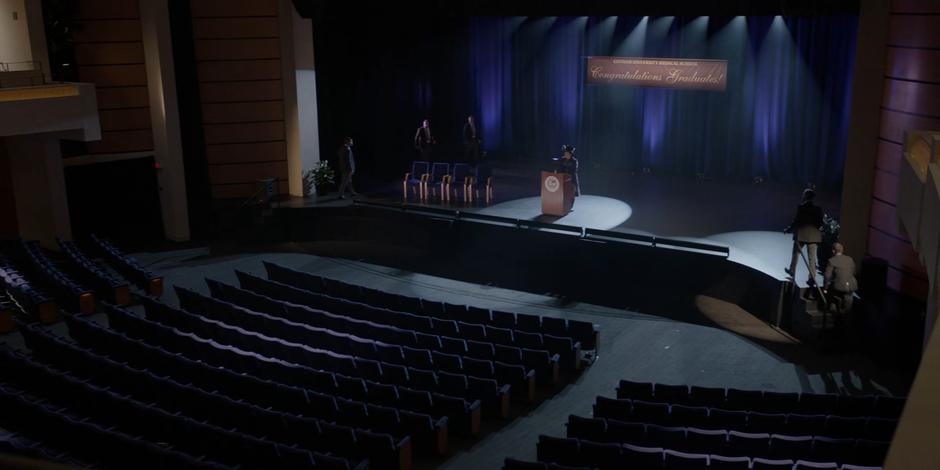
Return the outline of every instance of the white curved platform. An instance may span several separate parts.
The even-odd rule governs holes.
[[[606,197],[587,195],[583,195],[576,198],[571,212],[563,217],[542,216],[541,209],[541,199],[537,197],[532,197],[512,200],[496,204],[474,212],[482,214],[527,220],[539,220],[558,224],[604,230],[609,230],[620,225],[629,219],[633,212],[631,206],[623,201]]]

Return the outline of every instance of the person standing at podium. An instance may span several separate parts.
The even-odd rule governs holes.
[[[562,157],[555,159],[557,162],[556,172],[570,175],[574,189],[574,195],[579,197],[580,193],[578,170],[578,160],[574,157],[575,147],[567,145],[563,145],[562,148],[563,153]]]

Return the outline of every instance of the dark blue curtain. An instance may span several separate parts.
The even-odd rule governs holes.
[[[685,18],[681,17],[544,17],[540,18],[480,17],[470,20],[469,51],[472,89],[487,149],[508,159],[544,160],[557,155],[562,144],[576,145],[582,167],[596,170],[639,171],[645,168],[662,173],[736,179],[762,178],[783,183],[813,183],[830,190],[841,189],[857,23],[856,16],[820,16],[810,17]],[[728,86],[725,92],[680,90],[584,84],[584,59],[591,55],[724,59],[728,60]]]

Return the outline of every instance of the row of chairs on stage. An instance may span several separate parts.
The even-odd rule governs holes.
[[[451,203],[451,197],[456,200],[458,193],[458,189],[464,203],[471,203],[479,199],[482,191],[485,203],[490,203],[493,198],[493,178],[488,165],[479,165],[475,166],[465,163],[456,163],[452,164],[440,162],[432,163],[425,161],[413,161],[411,171],[405,174],[403,181],[403,199],[407,202],[409,195],[409,188],[414,197],[423,202],[427,202],[431,198],[439,198],[440,203]]]

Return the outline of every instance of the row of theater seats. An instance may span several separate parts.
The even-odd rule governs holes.
[[[839,464],[831,462],[818,462],[810,460],[770,459],[742,456],[737,457],[714,454],[694,454],[656,447],[647,447],[628,444],[598,443],[587,440],[553,438],[541,435],[538,445],[539,462],[528,462],[511,459],[506,459],[502,470],[588,470],[595,469],[606,470],[633,469],[700,470],[714,469],[719,470],[875,470],[881,468],[849,464]]]
[[[239,283],[250,292],[235,290],[214,281],[208,281],[211,290],[215,295],[241,301],[259,311],[267,309],[283,310],[283,301],[344,313],[340,315],[319,315],[317,326],[406,347],[431,350],[446,354],[452,353],[472,357],[478,360],[497,361],[513,364],[527,364],[536,369],[544,369],[553,373],[543,375],[547,378],[557,376],[556,370],[563,357],[567,364],[573,364],[578,351],[577,346],[568,338],[531,334],[523,346],[527,351],[515,346],[514,331],[448,320],[432,321],[428,318],[365,305],[308,292],[238,272]],[[317,312],[292,316],[301,322],[308,322]]]
[[[124,253],[106,238],[93,234],[89,238],[96,253],[104,258],[121,275],[152,296],[159,297],[163,294],[163,281],[162,277],[146,269],[134,258]]]
[[[11,300],[15,301],[23,311],[43,323],[52,323],[58,319],[57,309],[53,297],[39,286],[27,279],[7,257],[0,253],[0,290],[4,291],[10,296]]]
[[[484,309],[471,306],[436,301],[387,292],[347,283],[284,267],[268,262],[263,262],[269,279],[298,288],[348,300],[356,301],[389,309],[443,320],[453,320],[471,324],[485,325],[527,333],[536,333],[558,337],[568,337],[580,344],[580,349],[587,351],[597,349],[599,333],[598,326],[585,321]]]
[[[74,242],[63,240],[57,237],[57,242],[63,253],[70,261],[79,282],[92,288],[97,295],[119,305],[126,305],[130,303],[130,293],[127,283],[122,279],[117,279],[82,252]]]
[[[14,330],[16,326],[13,319],[13,309],[14,307],[12,302],[5,292],[2,285],[3,281],[0,281],[0,333],[6,333]]]
[[[65,340],[36,324],[19,324],[32,356],[6,350],[3,368],[25,378],[8,384],[23,397],[42,397],[57,405],[45,419],[81,418],[89,428],[89,444],[124,440],[164,442],[175,467],[222,466],[243,462],[242,469],[259,465],[262,457],[279,468],[357,468],[367,464],[374,468],[409,469],[413,455],[445,454],[449,429],[474,436],[483,417],[506,417],[513,390],[525,390],[518,398],[530,400],[536,377],[557,377],[559,355],[546,348],[557,338],[572,367],[578,350],[572,339],[438,317],[408,313],[307,291],[240,273],[241,288],[210,281],[211,297],[179,288],[180,309],[146,297],[143,316],[105,302],[100,303],[108,318],[109,328],[78,314],[65,317],[72,341]],[[33,407],[18,416],[4,416],[2,427],[20,431],[29,415],[49,411]],[[519,348],[510,343],[519,339],[542,349]],[[103,452],[100,446],[86,452],[95,461]],[[160,428],[148,434],[135,425]],[[418,329],[403,328],[405,320]],[[233,448],[240,440],[244,445],[236,452]],[[243,452],[253,452],[261,457],[247,457]],[[454,336],[433,334],[445,331]]]
[[[849,417],[823,414],[771,413],[741,410],[727,410],[719,408],[699,407],[624,399],[614,399],[598,396],[594,406],[594,417],[656,424],[664,426],[686,426],[704,429],[725,429],[745,433],[775,433],[801,435],[818,435],[837,438],[862,438],[889,441],[892,437],[899,420],[890,418],[855,416]]]
[[[84,460],[67,451],[59,451],[42,441],[38,441],[17,433],[0,431],[0,468],[16,468],[13,459],[27,458],[46,461],[58,462],[63,464],[82,468],[96,466],[92,463]],[[5,462],[2,454],[10,454]]]
[[[185,313],[151,301],[145,302],[148,317],[169,324],[176,322],[198,325],[202,323],[210,324],[213,320],[300,344],[314,344],[324,349],[353,357],[352,364],[346,361],[344,370],[357,372],[368,380],[475,400],[479,400],[490,415],[505,417],[508,412],[510,386],[506,384],[501,385],[495,380],[487,377],[495,375],[496,367],[491,363],[473,362],[485,366],[479,374],[467,375],[441,370],[434,371],[429,368],[415,368],[410,362],[427,363],[430,353],[430,361],[454,364],[450,357],[423,350],[375,341],[266,314],[245,309],[236,305],[177,287],[177,294]],[[192,314],[187,316],[186,312],[204,317],[198,319]]]
[[[395,406],[399,408],[428,413],[438,416],[446,416],[452,420],[457,428],[474,435],[479,429],[480,402],[429,391],[378,382],[384,378],[381,363],[352,356],[336,354],[326,350],[316,349],[295,343],[288,343],[272,338],[268,341],[262,336],[236,329],[235,335],[225,334],[223,330],[233,328],[221,323],[204,323],[199,327],[191,329],[181,324],[188,321],[199,322],[201,317],[152,303],[148,309],[148,317],[165,326],[182,326],[179,330],[197,334],[201,337],[219,341],[225,344],[260,353],[267,357],[276,358],[322,371],[327,371],[347,377],[352,377],[352,381],[342,381],[337,390],[346,398],[367,399],[376,404]],[[142,336],[161,331],[160,326],[147,323],[143,320],[117,310],[111,310],[108,317],[114,327],[133,336]],[[164,329],[166,341],[180,341]],[[403,367],[400,372],[408,372]]]
[[[744,410],[765,413],[781,413],[814,414],[865,417],[872,416],[896,419],[900,417],[906,398],[900,397],[865,395],[847,395],[804,393],[791,393],[718,388],[681,385],[659,384],[621,380],[617,389],[617,397],[621,398],[693,406],[702,406],[730,410]]]
[[[235,368],[230,369],[194,360],[108,330],[82,319],[75,319],[70,326],[80,339],[93,344],[89,347],[75,345],[31,325],[23,330],[27,343],[37,356],[44,360],[93,377],[146,377],[146,373],[203,390],[208,390],[258,406],[285,413],[312,417],[338,424],[391,435],[394,448],[401,449],[401,457],[408,457],[405,441],[410,440],[415,450],[437,453],[439,442],[446,437],[447,419],[434,420],[428,415],[342,398],[330,393],[320,393],[307,382],[287,383],[260,378],[248,369]],[[319,377],[318,384],[330,382],[334,391],[340,387],[332,374]],[[139,382],[139,386],[147,386],[145,382]]]
[[[12,387],[41,396],[46,400],[64,408],[71,414],[85,417],[105,429],[113,427],[150,442],[171,443],[175,451],[192,456],[207,456],[208,460],[226,465],[259,468],[269,467],[272,463],[281,468],[368,468],[368,463],[358,456],[353,462],[332,455],[338,436],[326,436],[314,421],[299,419],[288,422],[284,416],[274,416],[263,409],[247,410],[239,409],[239,402],[225,408],[217,399],[214,407],[206,408],[193,407],[188,412],[200,408],[203,416],[211,415],[212,420],[197,420],[181,413],[179,409],[185,401],[153,392],[145,401],[138,397],[113,391],[110,384],[98,384],[41,363],[7,347],[1,347],[0,362],[11,374],[7,380],[18,380]],[[296,442],[288,444],[278,442],[267,434],[272,431],[280,431],[275,436],[302,442],[306,447],[298,447]],[[253,424],[254,435],[244,432],[237,426],[232,426],[233,422]],[[236,420],[234,413],[245,413],[242,421]],[[154,405],[155,398],[162,400]]]
[[[59,298],[63,300],[66,307],[74,311],[85,313],[95,312],[95,297],[92,290],[72,277],[51,260],[35,241],[26,241],[21,239],[10,246],[15,258],[22,262],[23,266],[28,268],[30,274],[35,275],[53,289]]]
[[[44,399],[36,399],[23,392],[0,381],[0,399],[5,404],[0,409],[0,417],[5,427],[14,428],[20,433],[28,434],[38,444],[27,450],[27,455],[39,456],[65,464],[73,463],[72,455],[77,455],[82,461],[117,468],[165,469],[170,468],[220,470],[233,468],[137,438],[116,430],[111,426],[105,426],[94,423],[84,416],[77,415]],[[70,449],[61,453],[48,450],[51,448]]]
[[[847,463],[861,465],[880,465],[887,452],[889,441],[847,438],[836,438],[819,435],[796,435],[740,432],[731,430],[674,426],[670,427],[647,423],[622,421],[611,418],[587,418],[571,415],[567,424],[567,437],[599,443],[627,443],[637,446],[661,447],[677,451],[704,454],[716,454],[735,457],[756,457],[768,459],[801,459],[825,462]]]
[[[396,406],[401,408],[449,417],[458,429],[474,433],[479,429],[479,402],[467,402],[462,399],[437,393],[431,393],[398,386],[391,386],[365,380],[360,376],[355,381],[348,382],[336,388],[338,393],[347,393],[353,397],[358,387],[363,397],[373,403]],[[184,333],[133,315],[116,308],[108,308],[110,326],[130,336],[165,345],[188,355],[206,358],[219,354],[225,351],[206,340],[201,341],[191,333]],[[293,369],[309,370],[313,367],[329,370],[339,369],[351,374],[361,374],[359,367],[363,363],[350,356],[346,356],[310,349],[303,353],[297,351],[289,356],[274,344],[262,345],[257,342],[249,343],[233,336],[216,337],[216,331],[205,329],[199,332],[204,336],[215,337],[219,345],[240,347],[244,351],[250,350],[268,357],[283,359]],[[238,367],[235,361],[244,358],[230,357],[225,366]],[[178,316],[191,315],[178,311],[171,314],[165,306],[160,309],[167,315],[174,314]],[[215,330],[223,328],[222,324],[216,323]],[[153,311],[159,306],[151,303]],[[271,367],[267,373],[273,373],[275,368]],[[243,329],[238,335],[246,336]],[[309,367],[296,367],[298,363]],[[79,334],[73,330],[73,336]],[[281,341],[281,346],[287,345]]]
[[[567,468],[616,469],[622,468],[715,469],[837,469],[881,468],[906,399],[895,397],[788,393],[637,382],[622,380],[617,387],[617,399],[597,396],[592,417],[568,416],[566,439],[540,435],[537,452],[539,462],[522,462],[507,458],[504,469]]]
[[[496,379],[513,386],[516,398],[532,401],[537,371],[542,370],[547,378],[556,377],[559,351],[568,357],[577,353],[569,338],[560,338],[550,346],[556,349],[524,351],[520,348],[481,342],[474,353],[452,354],[443,352],[445,344],[458,348],[466,345],[466,341],[459,338],[444,337],[376,323],[382,320],[382,314],[372,317],[375,321],[350,319],[341,315],[326,314],[302,305],[291,306],[262,294],[279,295],[276,291],[272,292],[267,283],[254,286],[257,290],[247,291],[213,281],[208,281],[213,294],[225,300],[246,305],[257,311],[266,311],[276,316],[285,315],[296,321],[342,333],[355,334],[358,338],[373,339],[378,349],[387,350],[391,348],[392,358],[399,358],[398,349],[401,353],[400,360],[415,368],[438,370]],[[493,360],[479,358],[488,350],[493,354]],[[334,311],[351,312],[341,306]],[[497,350],[503,353],[499,358],[495,356]],[[244,283],[244,274],[242,287],[253,287]],[[255,284],[262,280],[252,277]],[[500,358],[511,362],[499,362]]]
[[[0,255],[0,291],[6,291],[24,312],[44,323],[52,323],[58,319],[58,306],[55,299],[59,300],[65,309],[86,313],[95,311],[95,298],[103,298],[118,304],[130,304],[130,292],[125,281],[112,275],[105,267],[89,257],[73,242],[56,239],[64,255],[61,260],[55,260],[36,243],[20,239],[6,244],[5,250],[12,258]],[[133,259],[122,254],[106,241],[93,237],[118,254],[110,255],[113,265],[120,268],[128,264],[137,264]],[[160,279],[156,276],[149,274],[151,278]]]

